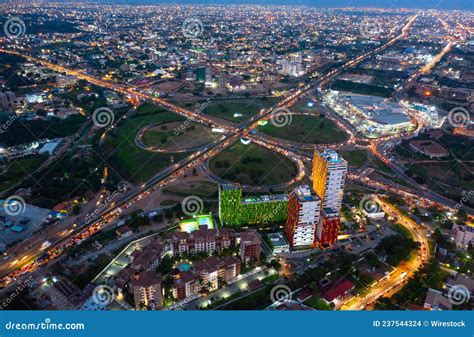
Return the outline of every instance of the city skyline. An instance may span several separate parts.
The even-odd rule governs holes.
[[[146,5],[173,4],[194,5],[198,4],[207,5],[247,5],[252,4],[266,6],[294,6],[329,7],[343,7],[382,8],[391,8],[395,9],[400,8],[423,9],[441,9],[464,10],[474,10],[474,6],[470,0],[455,0],[445,1],[439,0],[433,1],[423,0],[415,2],[407,0],[289,0],[226,0],[222,1],[210,0],[176,0],[171,2],[159,0],[99,0],[99,2],[106,3],[123,4]]]

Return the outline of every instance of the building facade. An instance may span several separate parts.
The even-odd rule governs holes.
[[[339,213],[331,209],[323,209],[321,213],[321,219],[318,225],[316,233],[315,240],[314,244],[323,247],[331,245],[337,242],[337,238],[339,233],[340,225],[340,217]]]
[[[288,209],[288,215],[286,225],[286,235],[292,247],[308,246],[312,245],[314,241],[316,230],[320,220],[321,204],[320,198],[306,185],[301,185],[292,190],[289,194]]]
[[[272,195],[248,198],[242,198],[242,187],[238,184],[226,184],[219,186],[219,218],[224,225],[231,226],[239,226],[247,224],[264,224],[282,222],[286,220],[287,215],[288,199],[286,194]]]
[[[261,238],[259,233],[254,229],[250,229],[241,233],[240,246],[240,254],[242,262],[246,265],[252,264],[260,262]]]
[[[218,257],[212,256],[202,260],[196,261],[190,271],[179,271],[172,273],[174,279],[172,287],[172,291],[173,295],[176,299],[181,300],[197,294],[200,292],[206,293],[215,290],[224,285],[224,283],[229,283],[239,275],[241,271],[241,263],[239,258],[235,256]]]
[[[465,225],[460,225],[454,224],[451,230],[451,235],[452,239],[456,244],[459,247],[465,250],[468,249],[469,245],[473,244],[474,246],[474,227],[472,227]]]
[[[158,275],[151,271],[146,271],[135,274],[130,284],[132,292],[134,297],[135,307],[137,310],[150,309],[154,310],[163,308],[163,301],[162,278]]]
[[[348,164],[337,152],[331,149],[325,149],[321,152],[315,150],[313,161],[312,174],[313,188],[316,193],[322,200],[322,208],[330,208],[339,213],[342,205],[343,193]]]
[[[169,234],[166,241],[168,250],[175,256],[183,254],[198,254],[203,252],[212,254],[212,253],[216,252],[220,254],[222,250],[232,248],[236,246],[236,235],[233,229],[224,227],[219,229],[209,229],[205,226],[201,226],[198,230],[190,233],[181,231]]]

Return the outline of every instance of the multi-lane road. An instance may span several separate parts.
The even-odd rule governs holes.
[[[429,259],[430,255],[429,246],[427,236],[427,229],[422,225],[417,223],[412,219],[405,215],[392,205],[382,200],[377,199],[383,210],[393,217],[398,218],[399,222],[408,229],[414,240],[420,244],[419,252],[416,257],[397,266],[393,272],[389,276],[382,279],[376,283],[366,292],[356,296],[341,305],[340,310],[356,310],[371,309],[379,297],[390,297],[401,289],[409,278],[414,274],[423,263]]]

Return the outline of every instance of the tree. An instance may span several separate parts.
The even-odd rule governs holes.
[[[280,270],[282,266],[279,262],[273,259],[270,263],[269,266],[270,267],[276,270],[276,271],[280,271]]]
[[[74,215],[78,215],[80,213],[81,207],[79,204],[75,204],[72,209],[72,214]]]

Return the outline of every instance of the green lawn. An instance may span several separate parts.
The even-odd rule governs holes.
[[[26,177],[39,167],[41,163],[46,159],[42,156],[32,156],[13,160],[5,164],[6,169],[4,174],[0,175],[0,191],[3,191],[19,182],[22,179]]]
[[[191,195],[195,195],[204,198],[209,198],[217,195],[218,191],[217,186],[215,183],[203,181],[198,182],[191,182],[178,185],[171,186],[164,189],[163,192],[167,194],[171,194],[173,195],[185,197]]]
[[[256,99],[251,99],[229,100],[218,100],[212,101],[204,112],[204,113],[234,122],[243,122],[260,111],[262,108],[266,108],[274,105],[277,101],[277,99],[271,98],[266,99],[264,98],[260,98]],[[234,113],[241,113],[243,117],[234,117]]]
[[[107,160],[114,170],[118,171],[121,176],[138,183],[146,180],[150,178],[158,172],[171,164],[171,157],[173,157],[175,163],[190,153],[165,154],[161,153],[154,153],[138,148],[135,143],[135,138],[138,131],[147,125],[163,122],[185,121],[182,117],[166,111],[150,104],[145,104],[133,115],[125,121],[122,121],[111,136],[104,142],[102,148],[106,155],[110,156]]]
[[[336,126],[337,125],[330,120],[322,116],[292,115],[291,123],[287,125],[280,127],[275,126],[270,122],[263,126],[259,127],[261,131],[273,137],[284,139],[300,143],[316,144],[333,143],[340,142],[348,138],[347,137],[346,133]]]
[[[377,157],[373,157],[371,158],[372,164],[371,166],[385,173],[390,174],[394,174],[394,172],[384,163],[379,159]]]
[[[171,122],[154,126],[146,131],[143,136],[144,145],[156,147],[170,151],[175,151],[185,149],[191,149],[199,146],[204,145],[217,137],[217,133],[212,133],[211,129],[198,123],[190,122],[185,125],[181,122]]]
[[[454,200],[458,200],[463,197],[461,190],[474,190],[474,180],[472,179],[472,175],[469,171],[469,163],[462,165],[454,161],[441,161],[438,162],[410,164],[407,173],[413,177],[418,183],[427,184],[435,191],[441,194],[448,196]],[[466,203],[471,206],[473,201],[469,199]]]
[[[367,155],[366,151],[357,149],[355,150],[349,150],[351,151],[344,150],[340,151],[341,156],[346,160],[347,160],[350,166],[353,166],[358,168],[363,166],[367,159]]]
[[[353,82],[349,81],[341,80],[336,80],[330,86],[332,90],[352,92],[354,93],[366,95],[372,95],[384,97],[390,97],[393,93],[393,89],[381,86]]]
[[[286,182],[293,178],[296,174],[297,170],[294,164],[286,158],[267,149],[254,144],[244,145],[240,142],[226,149],[211,160],[210,165],[211,171],[224,179],[244,184],[255,185],[261,184],[268,185],[272,185]]]
[[[319,310],[332,310],[331,306],[325,301],[318,297],[314,296],[304,302],[304,304],[314,309]]]

